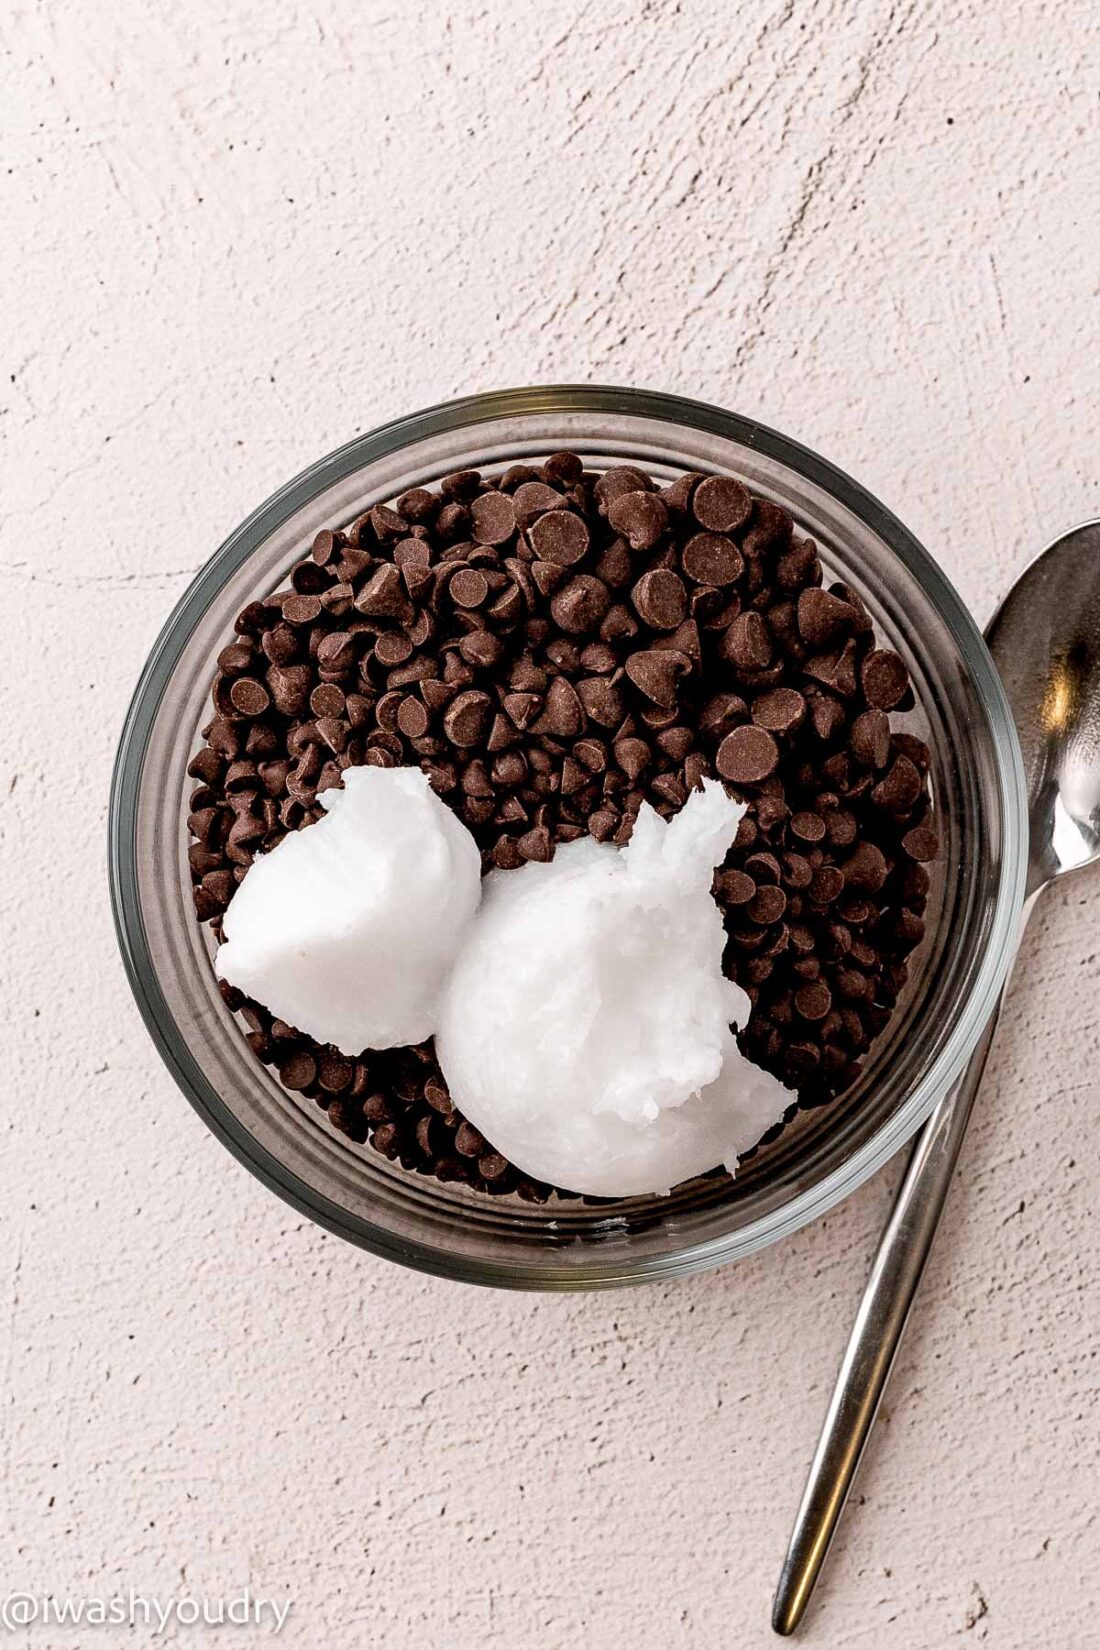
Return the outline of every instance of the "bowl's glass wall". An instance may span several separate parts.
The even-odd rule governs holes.
[[[634,392],[567,389],[514,392],[446,406],[378,431],[324,460],[267,503],[233,535],[191,587],[163,632],[135,697],[120,752],[112,810],[112,871],[120,936],[138,1001],[165,1058],[190,1099],[231,1149],[283,1195],[336,1231],[394,1259],[476,1281],[528,1286],[581,1287],[691,1270],[756,1248],[833,1204],[890,1155],[925,1117],[969,1052],[1004,974],[1023,884],[1023,786],[1014,735],[1001,689],[974,625],[935,565],[892,517],[844,476],[779,436],[712,408]],[[903,655],[912,673],[919,707],[906,721],[930,742],[943,856],[933,869],[927,940],[911,962],[910,986],[858,1085],[831,1106],[804,1114],[730,1181],[700,1181],[668,1198],[633,1198],[608,1209],[488,1198],[410,1174],[332,1130],[315,1104],[287,1092],[253,1057],[216,989],[206,936],[194,920],[186,853],[186,764],[208,715],[212,664],[243,604],[277,587],[318,528],[344,524],[370,505],[465,466],[482,468],[573,448],[595,469],[628,460],[665,479],[685,469],[730,471],[785,507],[817,541],[828,572],[859,589],[885,639]]]

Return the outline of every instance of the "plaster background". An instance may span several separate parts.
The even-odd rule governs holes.
[[[496,385],[581,379],[663,387],[753,412],[855,472],[917,531],[984,620],[1015,570],[1058,529],[1100,509],[1096,389],[1100,24],[1092,4],[612,0],[351,0],[162,6],[151,0],[13,0],[0,19],[3,591],[0,816],[3,1188],[0,1209],[1,1590],[267,1592],[296,1601],[282,1643],[333,1650],[532,1650],[767,1646],[769,1600],[824,1406],[895,1175],[887,1171],[826,1220],[742,1265],[664,1289],[552,1299],[473,1292],[376,1263],[301,1221],[235,1166],[176,1093],[145,1038],[116,957],[105,887],[105,799],[115,737],[145,652],[189,577],[242,516],[287,476],[360,429],[435,400]],[[1100,1642],[1096,1507],[1100,889],[1094,877],[1055,892],[1033,926],[945,1226],[863,1475],[805,1634],[810,1646],[1086,1650]],[[56,1650],[98,1638],[39,1627],[26,1642]]]

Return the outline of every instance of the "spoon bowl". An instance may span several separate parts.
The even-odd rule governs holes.
[[[1100,521],[1090,521],[1057,538],[1021,575],[989,625],[986,637],[1013,710],[1023,757],[1029,804],[1029,893],[1033,893],[1055,877],[1100,859]]]

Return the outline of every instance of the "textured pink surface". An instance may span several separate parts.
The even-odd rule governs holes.
[[[0,21],[6,353],[0,407],[4,461],[1,848],[5,1002],[2,1393],[2,1586],[74,1591],[255,1588],[297,1601],[282,1642],[314,1650],[532,1650],[767,1646],[769,1600],[807,1461],[895,1174],[883,1175],[825,1221],[745,1264],[666,1289],[550,1300],[466,1291],[371,1261],[300,1221],[235,1166],[173,1090],[140,1026],[115,956],[103,871],[106,784],[115,736],[141,660],[186,580],[239,518],[287,475],[363,427],[452,394],[516,382],[591,379],[676,389],[762,416],[851,469],[924,537],[982,618],[1025,558],[1057,529],[1099,508],[1096,366],[1097,17],[1093,6],[715,3],[602,1],[287,5],[22,0]],[[1096,1511],[1098,884],[1094,877],[1055,893],[1030,934],[957,1189],[872,1450],[805,1639],[811,1645],[903,1650],[982,1643],[1003,1650],[1084,1650],[1100,1641]],[[26,1642],[52,1648],[111,1639],[38,1628]]]

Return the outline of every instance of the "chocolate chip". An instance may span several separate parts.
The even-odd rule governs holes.
[[[393,563],[385,563],[374,572],[368,582],[355,598],[354,605],[356,611],[366,616],[399,618],[411,617],[411,606],[400,572]]]
[[[520,485],[513,494],[512,500],[515,517],[520,527],[526,527],[538,516],[548,511],[566,508],[565,500],[554,488],[539,481],[529,481]]]
[[[282,603],[282,615],[288,625],[301,627],[312,624],[321,614],[321,604],[316,595],[299,595],[295,594],[285,598]]]
[[[717,898],[727,905],[732,906],[746,905],[756,895],[756,884],[751,876],[741,870],[731,869],[717,872],[715,876],[714,890]]]
[[[537,558],[564,567],[569,567],[582,560],[589,547],[590,539],[589,530],[584,520],[578,515],[563,509],[556,509],[537,517],[528,530],[528,538]]]
[[[651,484],[650,479],[639,470],[629,466],[621,466],[610,469],[597,479],[594,488],[594,495],[605,516],[612,503],[618,498],[634,492],[650,490]]]
[[[303,1050],[293,1053],[279,1068],[279,1077],[283,1085],[290,1090],[300,1092],[308,1088],[315,1082],[317,1075],[317,1062],[311,1054]]]
[[[899,704],[909,687],[908,671],[899,656],[891,650],[875,649],[868,653],[863,662],[860,673],[864,692],[870,705],[883,711],[889,711]]]
[[[663,631],[674,630],[683,622],[687,608],[687,599],[684,585],[676,573],[668,569],[657,568],[645,573],[631,591],[631,600],[639,616],[650,628]]]
[[[585,716],[581,702],[573,685],[563,676],[558,676],[551,681],[546,698],[544,713],[534,725],[536,732],[548,734],[557,738],[573,737],[582,731],[585,723]]]
[[[676,650],[649,650],[632,654],[627,658],[625,666],[627,676],[645,696],[659,706],[669,708],[676,704],[678,682],[690,667],[690,659]]]
[[[552,858],[553,848],[549,831],[545,826],[537,826],[519,838],[517,844],[518,851],[524,861],[542,863],[547,862]]]
[[[761,925],[770,925],[780,920],[785,912],[788,898],[780,886],[769,884],[759,888],[747,906],[747,914],[752,921]]]
[[[844,879],[847,886],[865,892],[874,893],[881,889],[886,879],[887,867],[885,858],[878,846],[867,840],[862,840],[843,866]]]
[[[897,757],[885,774],[871,792],[872,803],[877,807],[900,813],[910,811],[922,793],[923,787],[922,778],[914,764],[905,755]]]
[[[802,694],[793,689],[781,687],[770,690],[754,701],[752,708],[752,720],[759,726],[773,732],[788,734],[802,722],[806,713],[806,701]]]
[[[778,749],[770,733],[760,727],[743,726],[735,729],[725,737],[718,751],[716,765],[720,775],[735,785],[759,783],[774,771],[778,761]]]
[[[230,702],[239,715],[248,718],[263,716],[271,702],[270,696],[263,684],[254,678],[240,677],[233,681],[229,694]]]
[[[752,507],[752,499],[747,489],[733,477],[711,476],[701,481],[695,489],[692,498],[692,512],[701,526],[716,533],[729,533],[740,527],[748,520]]]
[[[857,616],[855,610],[847,603],[821,588],[811,587],[801,591],[797,606],[797,622],[802,639],[810,646],[817,648],[824,646],[849,628]]]
[[[937,833],[927,825],[920,825],[910,830],[903,836],[901,844],[903,850],[910,859],[920,862],[928,862],[935,859],[939,849],[939,843]]]
[[[483,740],[488,730],[492,709],[492,703],[488,695],[481,691],[471,690],[459,694],[451,703],[444,716],[444,732],[452,744],[464,748],[475,746]]]
[[[265,678],[276,710],[284,716],[295,717],[303,714],[308,707],[312,678],[310,667],[306,665],[271,666]]]
[[[613,529],[627,539],[633,551],[648,550],[656,544],[668,525],[668,513],[665,505],[657,493],[638,491],[624,494],[614,499],[608,509],[608,521]]]
[[[397,725],[401,733],[410,740],[422,738],[427,732],[429,724],[429,714],[424,704],[415,696],[409,696],[402,699],[397,711]]]
[[[891,739],[889,719],[882,710],[868,709],[857,716],[852,723],[849,739],[850,747],[857,760],[867,767],[882,769],[889,760]]]
[[[812,844],[820,842],[826,834],[825,822],[817,813],[803,810],[795,813],[791,820],[791,829],[794,835],[803,841]]]
[[[488,491],[473,499],[470,508],[472,538],[479,544],[497,546],[506,543],[516,531],[516,514],[512,499],[505,494],[497,491]]]
[[[334,674],[341,674],[355,667],[357,660],[355,638],[348,633],[337,631],[324,636],[319,643],[316,656],[318,667]]]
[[[814,981],[799,988],[794,995],[794,1005],[798,1013],[803,1019],[813,1022],[823,1020],[830,1010],[832,1003],[832,998],[828,987],[823,981]]]
[[[730,585],[740,578],[744,568],[744,562],[739,550],[729,539],[705,532],[694,535],[685,545],[681,553],[681,565],[685,574],[700,585],[718,587]]]
[[[610,599],[607,587],[592,575],[580,574],[568,581],[552,599],[550,606],[551,616],[564,632],[571,635],[588,634],[597,629],[608,610]]]
[[[736,617],[725,631],[721,646],[722,653],[739,671],[754,672],[764,669],[772,662],[772,647],[767,624],[758,612],[751,610]]]
[[[823,865],[813,872],[809,889],[809,897],[814,903],[823,905],[830,904],[838,898],[845,886],[845,876],[837,867],[830,865]]]
[[[475,609],[484,603],[489,593],[489,586],[486,576],[480,568],[468,567],[459,570],[451,579],[448,586],[448,593],[456,606],[466,609]]]

